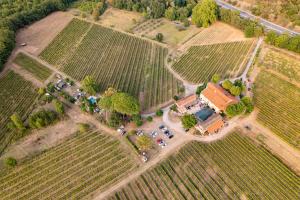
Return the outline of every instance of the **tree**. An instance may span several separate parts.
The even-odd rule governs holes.
[[[244,113],[245,110],[245,106],[242,102],[238,102],[240,103],[230,105],[227,107],[225,112],[229,117],[233,117],[240,114]]]
[[[187,9],[188,8],[182,7],[178,9],[177,12],[178,19],[181,21],[183,21],[188,18],[189,14],[189,10]]]
[[[189,129],[193,127],[197,124],[197,120],[194,115],[186,114],[188,115],[184,115],[181,119],[182,124],[185,129]]]
[[[65,112],[63,104],[59,101],[57,100],[54,101],[54,105],[56,112],[58,112],[60,114],[64,114]]]
[[[97,86],[96,82],[92,76],[86,76],[82,82],[81,82],[83,90],[92,95],[95,95],[97,91]]]
[[[24,131],[26,129],[22,120],[20,116],[16,113],[14,114],[10,117],[10,118],[13,123],[18,130],[20,131]]]
[[[239,86],[232,86],[229,91],[230,91],[230,93],[234,96],[239,96],[241,94],[242,90]]]
[[[46,93],[46,89],[42,87],[43,88],[39,88],[38,90],[38,94],[41,96],[45,94]]]
[[[5,165],[9,167],[15,167],[17,164],[17,160],[15,158],[11,157],[7,157],[5,160]]]
[[[122,121],[122,117],[120,113],[114,112],[113,111],[110,115],[108,122],[108,125],[111,127],[116,128],[120,126]]]
[[[140,106],[138,101],[137,100],[137,99],[126,93],[116,93],[111,96],[112,106],[115,111],[123,114],[130,115],[134,115],[139,113],[140,111]]]
[[[250,113],[254,110],[254,106],[250,97],[246,97],[246,96],[242,98],[241,101],[245,106],[246,108],[246,113]]]
[[[272,31],[271,31],[267,33],[265,40],[268,44],[275,45],[275,43],[277,36],[276,32]]]
[[[208,83],[205,83],[197,87],[196,92],[197,95],[200,95],[202,91],[206,88],[207,84]]]
[[[218,8],[216,2],[213,0],[202,0],[193,8],[192,15],[192,22],[196,24],[199,27],[207,27],[217,21],[217,10]]]
[[[165,14],[164,14],[167,19],[172,20],[170,21],[176,20],[176,11],[174,7],[169,7],[165,12]]]
[[[148,122],[152,122],[153,120],[154,119],[150,116],[148,116],[147,119]]]
[[[149,4],[150,12],[150,16],[154,18],[159,18],[163,16],[165,12],[165,4],[159,1],[150,1],[150,6]]]
[[[139,126],[143,125],[143,123],[142,118],[140,114],[136,114],[138,115],[133,115],[132,118],[133,122],[137,125],[136,126],[140,127]]]
[[[112,101],[112,100],[111,96],[104,96],[101,98],[100,99],[98,103],[98,106],[103,109],[109,111],[113,110]]]
[[[287,48],[289,43],[289,40],[290,38],[288,34],[281,34],[283,35],[279,35],[275,40],[275,46],[282,48]]]
[[[211,79],[212,82],[216,84],[220,81],[221,78],[219,74],[214,74]]]
[[[159,117],[163,115],[163,111],[160,109],[156,111],[156,116],[160,116]]]
[[[228,80],[223,81],[222,86],[224,89],[229,91],[233,85],[233,84],[230,80],[226,79]]]
[[[157,41],[162,42],[163,40],[163,34],[161,33],[157,33],[156,38]]]
[[[137,145],[139,149],[139,150],[144,151],[151,149],[153,145],[153,143],[150,137],[149,137],[145,135],[141,135],[143,136],[139,136],[137,139]]]

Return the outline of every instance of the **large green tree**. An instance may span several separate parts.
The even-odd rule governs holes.
[[[153,143],[150,137],[149,137],[145,135],[141,135],[143,136],[139,136],[137,139],[137,145],[139,149],[139,150],[144,151],[151,149],[153,145]]]
[[[192,22],[196,24],[197,26],[202,27],[207,27],[217,21],[217,12],[218,8],[216,2],[213,0],[202,0],[193,8],[192,15]]]
[[[14,113],[16,114],[13,114],[10,118],[13,123],[18,130],[23,131],[26,129],[21,118],[18,114]]]
[[[122,113],[120,114],[133,115],[138,114],[140,111],[140,107],[139,103],[136,98],[126,93],[115,93],[115,94],[111,96],[112,104],[113,109],[117,112]]]
[[[96,82],[92,76],[86,76],[82,81],[81,83],[82,85],[83,90],[92,95],[95,95],[97,91],[98,87],[97,89],[97,85]]]
[[[184,115],[181,119],[182,124],[185,129],[188,129],[193,127],[197,124],[197,120],[194,115]]]

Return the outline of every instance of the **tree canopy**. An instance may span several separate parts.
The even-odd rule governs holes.
[[[239,115],[245,112],[245,105],[241,102],[239,102],[239,103],[231,105],[229,105],[226,109],[225,113],[230,117],[235,117],[233,116]]]
[[[218,83],[219,82],[221,78],[219,74],[214,74],[211,79],[212,82],[214,83]]]
[[[102,108],[106,110],[113,111],[115,111],[122,114],[131,115],[135,115],[139,114],[140,110],[140,106],[138,100],[132,96],[126,93],[119,92],[115,92],[117,91],[110,89],[112,90],[107,90],[103,96],[98,103],[98,105]]]
[[[196,24],[197,26],[202,27],[207,27],[217,21],[217,12],[218,8],[216,2],[213,0],[202,0],[193,8],[192,13],[192,22]]]
[[[233,85],[233,83],[229,80],[228,79],[226,80],[222,83],[222,87],[226,90],[230,90]]]
[[[152,139],[149,137],[145,135],[141,135],[143,136],[139,136],[137,139],[137,145],[139,149],[139,150],[144,151],[151,149],[153,145]]]
[[[92,95],[95,95],[97,92],[98,88],[96,82],[92,76],[86,76],[82,81],[81,83],[82,85],[83,90]]]
[[[181,119],[182,124],[185,129],[188,129],[193,127],[197,124],[197,120],[194,115],[184,115]]]

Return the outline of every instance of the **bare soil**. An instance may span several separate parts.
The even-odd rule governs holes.
[[[242,31],[224,23],[220,22],[216,22],[211,26],[202,30],[201,32],[196,35],[185,42],[179,49],[180,50],[185,50],[194,45],[206,45],[211,44],[222,43],[238,41],[242,41],[247,39]]]
[[[123,30],[124,31],[128,31],[139,22],[143,21],[143,16],[139,13],[126,11],[113,8],[108,8],[102,16],[101,16],[99,21],[97,22],[100,24],[104,26],[110,27],[114,27],[114,28]]]
[[[54,12],[48,16],[43,19],[36,22],[29,26],[22,29],[18,31],[16,38],[16,42],[18,47],[23,43],[27,43],[27,46],[21,48],[28,52],[34,55],[38,55],[43,49],[47,47],[50,42],[56,37],[59,32],[61,32],[72,19],[73,18],[71,14],[66,12]]]

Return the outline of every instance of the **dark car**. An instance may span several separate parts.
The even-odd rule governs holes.
[[[164,125],[160,125],[159,128],[161,130],[165,128],[165,126]]]
[[[169,130],[165,130],[167,131],[164,131],[164,134],[170,139],[174,137],[174,136]]]

